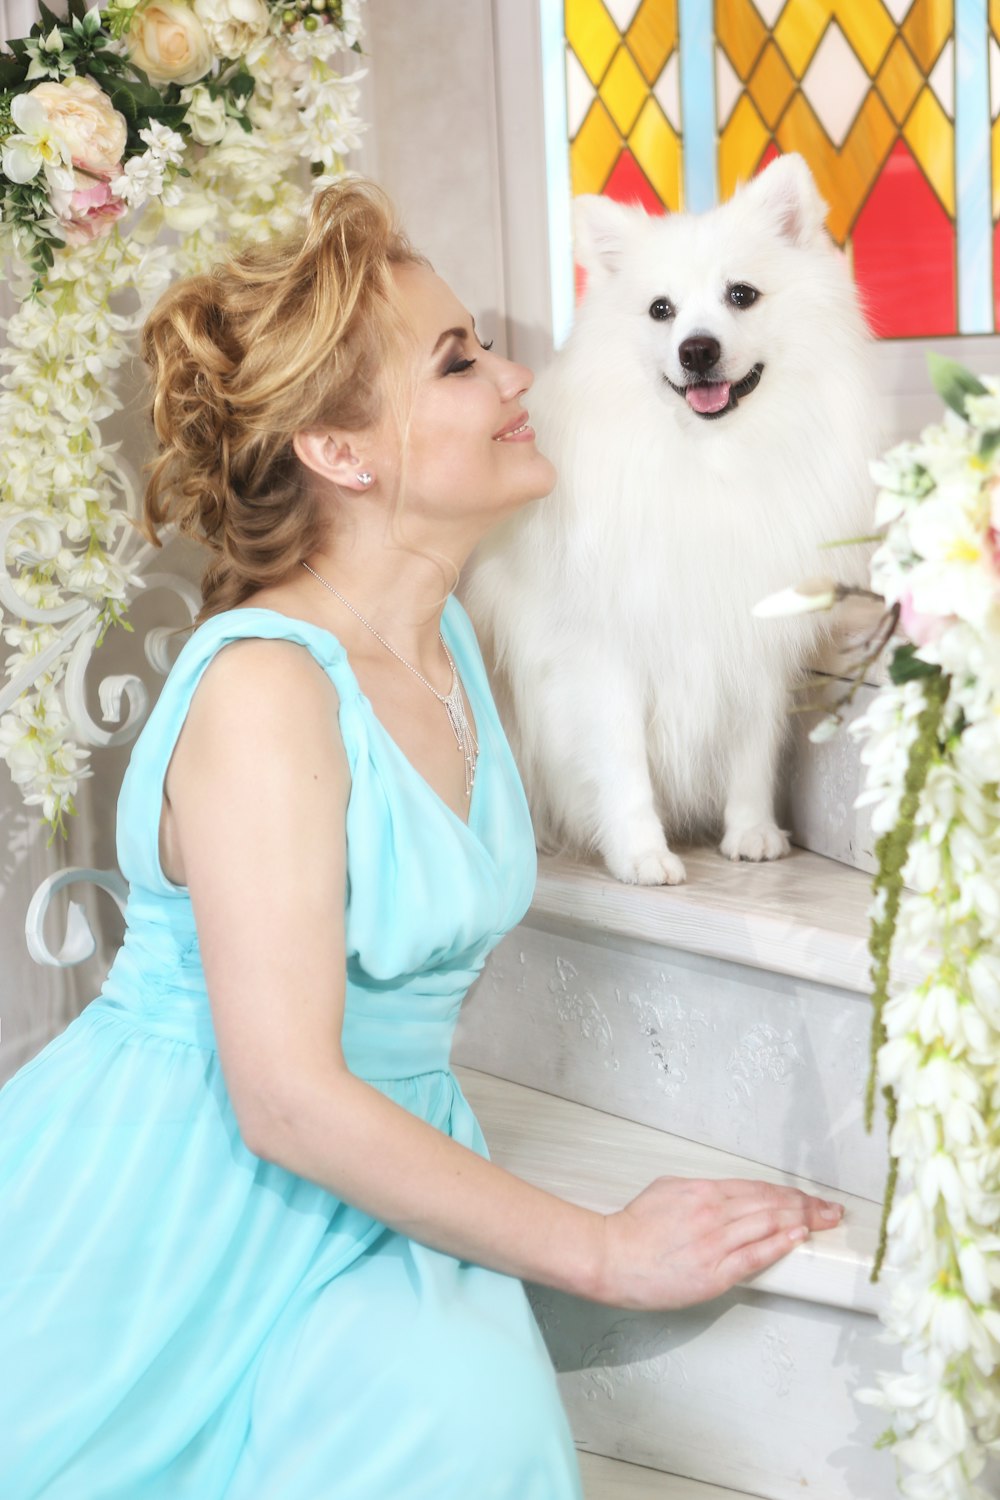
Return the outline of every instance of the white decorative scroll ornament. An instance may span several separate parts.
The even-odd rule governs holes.
[[[26,942],[32,958],[40,964],[68,967],[84,961],[96,952],[96,941],[86,914],[80,903],[70,902],[64,939],[58,953],[53,954],[43,936],[45,918],[52,896],[65,886],[80,881],[89,881],[110,894],[124,915],[128,892],[128,884],[118,870],[97,870],[85,867],[72,867],[55,873],[40,884],[30,902],[26,919]]]
[[[192,619],[201,600],[182,579],[142,571],[158,550],[136,528],[139,507],[129,467],[101,427],[123,404],[117,387],[145,314],[173,276],[205,269],[233,243],[281,236],[301,223],[314,192],[346,174],[345,154],[360,144],[358,70],[342,72],[339,63],[362,50],[361,0],[176,0],[166,11],[152,0],[68,0],[65,19],[39,3],[37,24],[0,54],[0,259],[19,304],[6,323],[0,386],[0,631],[7,651],[0,688],[0,752],[25,803],[62,836],[92,749],[133,740],[147,714],[150,696],[134,674],[104,677],[98,689],[104,728],[87,709],[84,687],[88,666],[110,627],[121,624],[138,590],[166,586],[180,595]],[[87,947],[80,909],[73,906],[66,941],[56,958],[45,948],[35,912],[28,945],[41,963],[77,963]],[[165,675],[171,630],[154,626],[145,632],[145,658]],[[77,871],[74,879],[107,879],[108,872]]]

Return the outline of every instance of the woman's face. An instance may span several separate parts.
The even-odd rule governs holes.
[[[407,263],[393,268],[408,323],[415,336],[414,392],[406,453],[403,502],[408,516],[421,515],[435,521],[468,519],[473,529],[481,533],[504,515],[551,492],[557,478],[553,464],[537,450],[524,399],[533,379],[530,369],[484,349],[473,328],[472,319],[446,283],[428,268]]]

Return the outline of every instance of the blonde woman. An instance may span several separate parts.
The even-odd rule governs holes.
[[[618,1214],[591,1213],[525,1183],[490,1162],[479,1127],[448,1065],[458,1007],[490,950],[528,910],[537,868],[529,813],[468,618],[450,590],[475,543],[500,520],[551,491],[555,471],[535,445],[525,403],[532,374],[479,343],[470,315],[397,228],[381,190],[355,179],[320,193],[304,234],[278,247],[256,248],[166,294],[144,331],[160,450],[145,502],[149,530],[170,522],[210,547],[202,610],[134,747],[118,806],[118,857],[130,887],[126,936],[100,995],[0,1092],[0,1494],[22,1500],[579,1500],[579,1474],[552,1367],[528,1306],[521,1277],[623,1308],[673,1308],[715,1296],[840,1216],[821,1201],[763,1183],[658,1179]]]

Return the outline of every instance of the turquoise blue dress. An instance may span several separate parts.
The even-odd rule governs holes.
[[[312,1182],[253,1155],[242,1141],[221,1071],[188,891],[167,881],[158,861],[158,833],[163,777],[194,691],[207,662],[229,641],[247,636],[292,639],[307,648],[334,680],[352,781],[347,817],[345,1057],[354,1074],[485,1157],[484,1136],[449,1066],[451,1038],[463,997],[492,948],[530,906],[536,872],[535,846],[523,788],[493,703],[474,630],[458,599],[449,597],[441,624],[477,720],[480,753],[467,826],[420,776],[377,719],[336,636],[314,625],[256,606],[207,618],[188,638],[133,749],[118,803],[117,853],[129,889],[126,935],[99,996],[0,1090],[0,1495],[5,1500],[478,1500],[581,1500],[578,1464],[551,1363],[519,1281],[412,1242]]]

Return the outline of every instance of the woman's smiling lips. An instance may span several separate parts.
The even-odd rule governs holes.
[[[514,417],[510,423],[493,436],[493,441],[526,441],[535,439],[535,434],[529,423],[528,414],[523,410]]]

